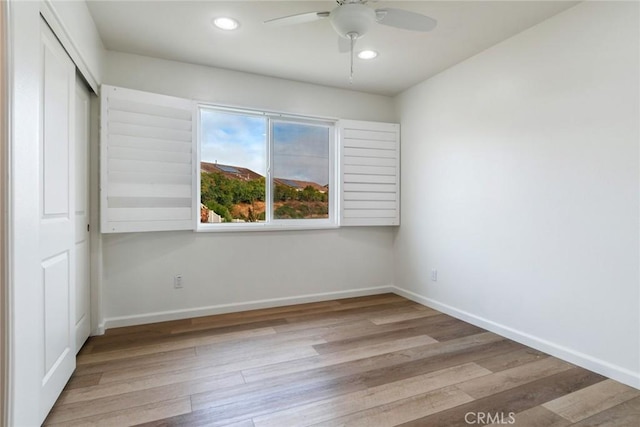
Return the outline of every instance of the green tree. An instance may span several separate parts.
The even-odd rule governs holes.
[[[311,185],[307,185],[300,193],[300,195],[299,200],[304,201],[319,201],[321,198],[322,194],[313,187]]]
[[[209,209],[213,211],[217,214],[221,216],[223,218],[223,222],[231,222],[232,220],[232,216],[228,208],[215,202],[211,202],[207,204],[204,205]]]
[[[252,204],[257,201],[265,202],[265,178],[261,177],[257,179],[247,181],[230,178],[221,173],[217,172],[211,173],[201,172],[201,202],[229,222],[233,219],[231,215],[235,205],[242,204]],[[259,219],[252,209],[248,218],[242,217],[243,220],[255,221]]]
[[[274,201],[280,201],[285,202],[291,200],[297,200],[298,193],[295,189],[288,186],[276,183],[274,190],[274,198],[273,196]]]

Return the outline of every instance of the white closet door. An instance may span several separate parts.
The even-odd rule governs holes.
[[[90,113],[90,97],[89,92],[83,80],[77,75],[75,94],[75,226],[76,281],[75,286],[75,334],[76,354],[90,335],[90,274],[89,205],[89,135]]]
[[[39,161],[39,185],[40,270],[39,303],[35,301],[31,310],[44,312],[44,324],[36,326],[39,338],[43,340],[44,353],[42,357],[41,374],[40,417],[44,418],[56,400],[75,368],[74,308],[75,304],[75,193],[74,138],[75,66],[46,24],[41,22],[42,64]],[[34,314],[34,318],[41,318],[41,314]]]

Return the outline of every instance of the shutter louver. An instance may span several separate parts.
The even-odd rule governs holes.
[[[181,230],[190,230],[194,228],[193,175],[194,136],[193,105],[191,100],[103,85],[101,93],[101,231],[105,233]]]
[[[340,120],[341,159],[341,226],[388,226],[399,225],[399,169],[400,163],[399,124],[360,121]]]

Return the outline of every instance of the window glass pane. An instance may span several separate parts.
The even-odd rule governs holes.
[[[201,198],[200,215],[202,223],[230,223],[261,222],[265,220],[265,191],[267,122],[266,118],[207,109],[201,109]]]
[[[288,122],[274,122],[272,127],[273,153],[273,219],[306,219],[329,218],[329,156],[330,130],[328,126],[322,126]]]

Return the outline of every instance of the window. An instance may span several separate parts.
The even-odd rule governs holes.
[[[336,204],[336,182],[335,127],[333,122],[257,112],[244,111],[201,106],[199,110],[199,128],[200,176],[199,191],[200,205],[199,230],[291,228],[305,228],[328,227],[337,225]]]
[[[147,232],[178,230],[259,230],[292,228],[305,229],[344,226],[394,226],[400,223],[400,129],[398,124],[347,120],[335,122],[297,116],[208,106],[188,99],[105,85],[101,85],[100,213],[102,233]]]

